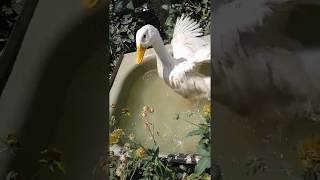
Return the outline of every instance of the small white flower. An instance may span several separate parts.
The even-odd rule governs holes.
[[[121,162],[125,162],[127,159],[125,155],[121,155],[119,159],[120,159]]]
[[[116,175],[119,177],[121,177],[122,173],[121,169],[117,168],[116,171]]]
[[[187,164],[191,164],[192,163],[192,159],[191,155],[188,155],[185,159]]]

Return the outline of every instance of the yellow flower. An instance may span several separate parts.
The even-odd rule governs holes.
[[[137,149],[136,148],[135,155],[140,158],[145,156],[145,152],[146,153],[144,149],[144,148],[141,147]]]
[[[204,116],[210,116],[211,112],[211,104],[207,104],[203,106],[203,111],[202,109]]]
[[[109,140],[110,144],[112,144],[117,143],[120,138],[124,133],[122,129],[115,129],[110,135]]]
[[[131,115],[128,108],[122,108],[122,114],[124,114],[126,116],[130,116]]]

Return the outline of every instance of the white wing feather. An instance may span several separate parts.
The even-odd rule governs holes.
[[[201,27],[200,29],[200,24],[190,18],[190,17],[182,15],[181,17],[177,19],[171,44],[173,48],[173,57],[176,59],[183,58],[189,61],[195,62],[210,61],[210,45],[207,44],[203,39],[198,36],[203,36],[202,29]]]

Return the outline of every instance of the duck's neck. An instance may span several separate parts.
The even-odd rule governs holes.
[[[157,57],[157,66],[158,72],[161,78],[163,78],[163,76],[166,70],[169,70],[173,65],[172,56],[170,55],[165,47],[164,43],[158,32],[156,35],[156,40],[152,45],[156,53]]]

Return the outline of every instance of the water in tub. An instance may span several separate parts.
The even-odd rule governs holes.
[[[144,106],[149,106],[154,112],[147,116],[148,120],[152,125],[150,126],[151,132],[154,132],[156,141],[160,148],[160,152],[165,154],[170,153],[195,153],[199,137],[195,136],[187,137],[188,133],[197,127],[191,123],[198,123],[203,121],[202,114],[201,116],[203,104],[207,104],[210,102],[190,102],[174,92],[171,88],[166,85],[163,80],[159,78],[156,70],[152,70],[147,72],[142,76],[138,78],[131,88],[129,94],[126,109],[127,107],[130,113],[130,117],[126,118],[123,120],[119,121],[119,127],[125,130],[126,134],[134,134],[136,141],[148,147],[149,146],[153,145],[153,141],[149,131],[145,125],[144,121],[141,117]]]

